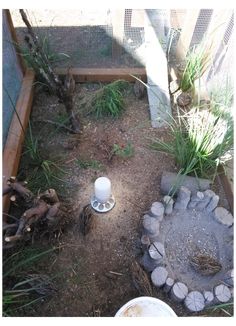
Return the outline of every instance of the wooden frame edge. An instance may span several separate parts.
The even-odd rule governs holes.
[[[227,175],[225,173],[224,169],[222,165],[220,165],[218,169],[218,176],[222,185],[227,199],[229,204],[231,213],[234,214],[234,196],[230,182],[228,179]]]
[[[2,181],[3,188],[6,186],[7,180],[10,176],[15,176],[18,171],[23,141],[25,136],[21,126],[22,125],[25,131],[26,130],[31,110],[33,98],[33,85],[35,77],[35,73],[31,69],[27,69],[23,79],[18,99],[15,108],[21,122],[20,124],[16,113],[13,114],[13,116],[8,133],[7,139],[4,147],[3,156],[3,171],[2,169],[3,177],[3,183]],[[4,214],[8,212],[10,205],[10,201],[8,195],[4,195],[2,200],[3,210]]]
[[[71,67],[70,70],[76,82],[110,82],[119,79],[123,79],[132,82],[136,80],[130,75],[134,75],[136,76],[145,82],[147,81],[146,70],[145,68],[75,68]],[[63,76],[67,74],[69,68],[56,68],[55,71],[58,75]]]

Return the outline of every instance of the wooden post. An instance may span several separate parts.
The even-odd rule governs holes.
[[[176,56],[179,61],[184,60],[188,51],[189,47],[190,46],[193,34],[200,11],[201,10],[194,9],[192,10],[188,10],[186,14],[186,16],[182,30],[176,49]]]
[[[112,45],[112,55],[113,59],[118,59],[119,57],[122,53],[123,46],[124,28],[125,13],[125,9],[121,9],[117,10],[114,10],[112,13],[113,36]]]

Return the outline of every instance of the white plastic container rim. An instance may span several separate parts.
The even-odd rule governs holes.
[[[168,305],[164,302],[156,298],[142,296],[144,297],[139,297],[131,300],[121,307],[117,312],[115,316],[116,317],[177,317],[177,316],[170,306]]]

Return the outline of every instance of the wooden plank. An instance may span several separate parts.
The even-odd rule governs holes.
[[[14,113],[9,130],[7,139],[5,145],[3,155],[3,189],[6,185],[7,179],[11,176],[15,176],[17,173],[21,154],[22,146],[24,139],[24,133],[17,117],[16,113]],[[16,105],[16,110],[23,127],[25,131],[28,123],[33,97],[33,84],[35,76],[34,71],[27,69],[23,80],[22,85],[18,99]],[[3,198],[3,212],[7,213],[9,209],[10,205],[9,197],[6,194]]]
[[[110,82],[119,79],[123,79],[129,81],[134,82],[135,80],[130,74],[137,76],[145,82],[147,81],[146,72],[145,68],[71,68],[70,70],[74,77],[76,82]],[[60,75],[64,75],[67,73],[68,69],[66,68],[58,68],[54,70],[56,71],[55,72]]]
[[[230,208],[231,213],[233,214],[234,212],[234,197],[232,189],[230,182],[227,177],[222,166],[220,165],[218,169],[218,176],[220,180],[227,198]]]
[[[178,60],[184,60],[188,51],[189,47],[190,46],[193,34],[200,11],[199,9],[193,9],[191,10],[187,10],[183,28],[176,48],[176,55]]]
[[[112,23],[113,29],[112,48],[112,55],[113,59],[118,59],[122,53],[123,49],[124,26],[125,14],[125,9],[118,9],[112,11]]]
[[[16,44],[18,44],[18,41],[16,33],[11,16],[10,11],[9,9],[4,9],[4,10],[7,20],[11,34],[13,42],[15,43],[14,45],[16,52],[17,59],[23,74],[25,74],[26,70],[26,65],[22,57],[19,53],[19,48],[18,50]]]

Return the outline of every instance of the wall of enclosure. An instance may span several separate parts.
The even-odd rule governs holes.
[[[2,13],[2,18],[3,29],[2,27],[3,35],[2,39],[3,59],[3,86],[2,108],[3,110],[2,114],[2,118],[3,127],[2,125],[3,133],[3,147],[4,147],[8,133],[14,111],[15,106],[18,98],[23,78],[23,73],[19,62],[17,56],[16,51],[14,45],[14,41],[12,37],[8,19],[7,14],[4,10]]]
[[[211,93],[212,90],[221,85],[230,84],[233,90],[233,85],[234,43],[234,10],[227,10],[205,9],[197,10],[173,10],[170,11],[170,30],[168,38],[169,46],[169,60],[170,64],[180,62],[185,59],[186,55],[190,49],[199,44],[206,38],[209,45],[212,43],[211,52],[211,62],[210,67],[203,76],[202,81],[206,86],[208,92]]]

